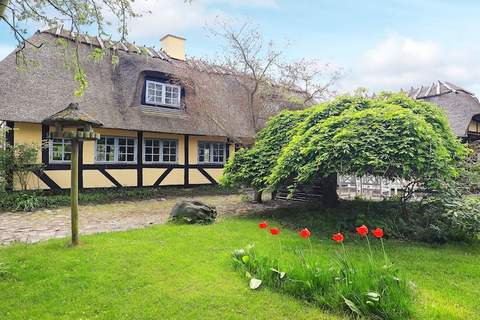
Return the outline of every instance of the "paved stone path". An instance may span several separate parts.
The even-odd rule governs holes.
[[[195,199],[216,206],[220,216],[226,214],[232,215],[248,211],[257,211],[278,206],[283,204],[276,202],[272,202],[261,205],[252,203],[243,202],[240,195],[217,195],[213,196],[200,196],[192,198],[179,197],[141,201],[120,202],[109,204],[80,206],[80,234],[119,231],[145,227],[151,225],[163,223],[167,221],[170,211],[176,202],[182,199]],[[23,242],[32,243],[49,239],[70,236],[70,211],[69,207],[49,210],[42,210],[30,213],[19,212],[11,213],[0,213],[0,245],[5,245],[14,242]]]

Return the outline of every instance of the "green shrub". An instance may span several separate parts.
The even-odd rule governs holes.
[[[234,267],[248,278],[252,289],[264,286],[295,297],[329,310],[349,314],[353,317],[365,317],[375,319],[408,319],[412,314],[413,296],[412,285],[403,278],[399,276],[399,272],[392,264],[360,263],[348,260],[346,255],[340,254],[332,260],[331,265],[323,265],[311,259],[307,259],[302,251],[297,251],[293,258],[286,261],[284,255],[281,260],[257,254],[253,246],[249,246],[244,249],[236,250],[233,254]]]
[[[143,200],[160,198],[168,196],[174,196],[220,194],[230,194],[236,191],[226,188],[220,188],[213,186],[204,186],[188,189],[175,187],[157,188],[126,188],[104,189],[87,189],[79,193],[79,204],[97,204],[108,203],[118,201],[124,201]],[[57,193],[53,193],[50,191],[18,191],[0,194],[0,211],[23,211],[27,212],[42,208],[55,208],[70,205],[70,195],[68,190]]]
[[[402,213],[399,202],[394,200],[375,201],[359,200],[348,201],[344,200],[335,208],[306,207],[301,209],[279,209],[262,216],[266,218],[270,216],[288,225],[298,227],[309,225],[317,233],[331,233],[341,230],[356,232],[352,226],[365,224],[370,227],[380,227],[384,229],[388,238],[403,240],[409,240],[433,243],[442,243],[453,241],[471,242],[477,240],[480,234],[480,198],[474,197],[464,197],[460,199],[441,197],[440,195],[436,199],[421,203],[417,202],[407,203],[407,216]]]
[[[417,214],[414,218],[417,220],[415,224],[416,228],[416,238],[424,241],[442,243],[449,241],[461,241],[466,242],[478,239],[480,234],[480,201],[476,198],[471,198],[465,197],[461,199],[447,199],[436,200],[428,204],[422,214]]]

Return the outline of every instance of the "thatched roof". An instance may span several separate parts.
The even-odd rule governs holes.
[[[416,99],[420,99],[435,103],[444,110],[448,118],[449,123],[456,135],[460,137],[466,137],[469,124],[472,119],[480,118],[480,103],[473,93],[451,83],[443,81],[438,81],[429,85],[418,88],[412,88],[406,92],[409,97]]]
[[[206,107],[190,101],[191,92],[185,92],[184,108],[180,110],[152,107],[140,104],[145,77],[161,74],[177,74],[179,66],[185,66],[186,62],[171,59],[164,52],[144,47],[140,47],[132,43],[118,43],[86,35],[80,35],[80,48],[81,64],[86,73],[89,84],[84,96],[80,98],[74,98],[73,94],[78,85],[73,79],[73,73],[64,67],[74,45],[72,41],[75,35],[61,28],[55,28],[35,33],[30,39],[32,43],[44,45],[38,50],[27,44],[26,53],[28,58],[38,62],[38,67],[32,67],[27,71],[18,71],[14,52],[0,62],[0,120],[41,123],[43,119],[61,110],[73,100],[80,103],[82,110],[102,123],[107,128],[199,135],[232,136],[241,139],[251,139],[255,133],[247,106],[246,96],[236,81],[227,75],[220,75],[211,81],[211,89],[222,96],[221,103]],[[119,58],[118,64],[113,64],[108,56],[100,61],[94,61],[91,56],[95,47],[109,48],[115,51]],[[66,39],[69,45],[66,51],[56,43],[59,38]],[[272,114],[258,116],[264,119]],[[228,133],[223,129],[228,127]]]

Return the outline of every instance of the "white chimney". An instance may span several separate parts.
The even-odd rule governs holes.
[[[186,39],[181,37],[169,34],[166,35],[160,39],[161,45],[162,48],[165,53],[172,58],[179,60],[185,60],[185,43]]]

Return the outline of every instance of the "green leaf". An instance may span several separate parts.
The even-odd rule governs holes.
[[[362,313],[358,307],[357,307],[355,303],[343,296],[342,297],[346,305],[348,306],[351,311],[361,316],[362,314]]]

